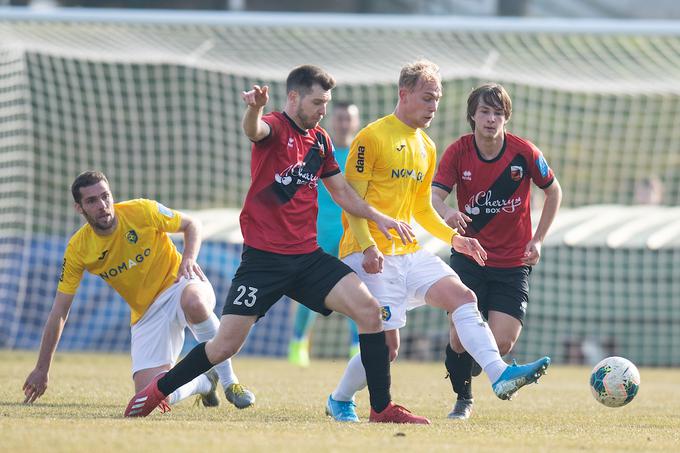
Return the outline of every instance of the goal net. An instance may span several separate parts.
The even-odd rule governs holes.
[[[575,22],[492,19],[324,15],[88,12],[80,10],[32,13],[7,9],[0,16],[0,326],[0,347],[37,348],[55,288],[65,243],[82,222],[73,209],[68,186],[77,174],[90,167],[106,172],[117,200],[141,197],[156,199],[173,208],[202,212],[223,207],[214,235],[207,237],[199,260],[216,288],[219,311],[241,253],[236,216],[249,184],[249,143],[240,130],[241,92],[257,82],[271,85],[270,109],[281,109],[285,100],[285,76],[296,64],[315,63],[329,70],[339,80],[333,98],[357,102],[364,124],[394,110],[398,73],[402,64],[423,56],[441,65],[445,91],[438,115],[429,132],[441,150],[468,129],[465,119],[465,99],[474,85],[491,80],[503,83],[513,98],[514,110],[509,130],[534,141],[543,151],[562,183],[566,208],[602,203],[627,206],[639,202],[635,188],[649,181],[662,188],[662,203],[676,206],[680,201],[680,30],[676,23]],[[129,348],[128,309],[96,276],[84,278],[62,341],[62,348],[120,350]],[[422,309],[412,313],[404,333],[403,355],[418,359],[439,359],[447,338],[445,316],[436,310]],[[283,303],[257,324],[246,353],[284,355],[295,304]],[[335,315],[319,321],[313,337],[313,354],[324,357],[344,355],[347,335],[344,320]],[[543,348],[566,360],[542,335],[534,349],[521,344],[516,354]],[[533,293],[531,305],[552,304],[548,294]],[[571,254],[564,266],[580,267],[582,258]],[[598,304],[598,292],[583,294],[592,304]],[[558,274],[540,277],[561,285]],[[534,329],[529,320],[525,336]]]

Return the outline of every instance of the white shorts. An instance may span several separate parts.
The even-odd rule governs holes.
[[[399,329],[406,325],[406,315],[407,311],[425,304],[425,296],[430,287],[435,283],[445,277],[450,276],[458,278],[457,274],[439,258],[426,250],[422,249],[410,254],[393,256],[384,255],[384,263],[383,272],[376,274],[368,274],[363,270],[362,263],[364,257],[362,253],[356,253],[346,256],[343,261],[354,270],[380,304],[382,308],[383,325],[385,330]]]
[[[160,294],[136,324],[131,327],[131,341],[132,373],[145,369],[153,368],[168,364],[172,367],[177,359],[183,347],[187,322],[180,303],[181,298],[184,288],[190,285],[207,285],[210,289],[211,298],[207,301],[209,311],[213,310],[216,302],[214,290],[209,282],[201,280],[197,277],[188,280],[182,276],[179,282],[175,283]]]

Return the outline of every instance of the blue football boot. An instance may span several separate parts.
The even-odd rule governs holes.
[[[347,401],[338,401],[333,399],[331,394],[329,395],[326,406],[326,415],[333,417],[336,421],[343,422],[360,422],[355,410],[356,406],[353,400]]]
[[[498,398],[505,400],[509,400],[520,388],[528,384],[536,382],[545,373],[552,360],[548,357],[543,358],[525,365],[517,365],[513,360],[513,364],[508,366],[498,379],[492,386],[494,392]]]

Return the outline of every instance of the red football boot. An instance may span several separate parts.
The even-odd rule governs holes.
[[[170,411],[170,408],[166,400],[166,396],[158,388],[157,381],[167,373],[163,372],[155,377],[147,386],[136,394],[130,401],[124,413],[124,417],[144,417],[148,415],[157,407],[159,407],[163,413]]]
[[[389,423],[412,424],[431,424],[431,422],[425,417],[415,415],[402,406],[390,402],[389,404],[382,412],[378,413],[371,407],[369,422],[378,423]]]

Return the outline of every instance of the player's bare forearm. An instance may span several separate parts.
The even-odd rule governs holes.
[[[356,188],[352,185],[340,174],[335,175],[324,179],[324,183],[335,202],[350,215],[361,218],[372,220],[387,239],[392,240],[392,236],[389,230],[394,230],[404,244],[413,242],[415,236],[411,226],[406,222],[396,220],[380,212],[365,202],[363,198],[368,190],[368,181],[356,181],[351,184],[356,184]]]
[[[244,102],[247,106],[242,120],[242,127],[246,135],[251,140],[255,142],[262,140],[270,133],[270,127],[262,120],[263,110],[269,99],[268,92],[268,86],[263,86],[253,85],[253,90],[242,92],[241,96]]]
[[[443,190],[433,186],[432,191],[432,205],[439,215],[444,219],[446,219],[449,212],[453,210],[445,203],[448,193]]]
[[[371,220],[375,220],[378,211],[373,208],[365,202],[363,198],[356,192],[340,173],[324,179],[324,183],[334,201],[344,210],[351,215]]]
[[[546,235],[555,218],[561,204],[562,196],[562,190],[556,178],[553,183],[548,188],[544,190],[545,198],[539,222],[536,230],[534,234],[534,239],[543,242]]]
[[[245,111],[242,121],[242,127],[244,132],[249,139],[255,142],[259,141],[267,135],[268,131],[266,128],[266,124],[261,120],[263,113],[263,107],[256,107],[248,106]]]
[[[54,302],[43,331],[38,359],[36,367],[46,371],[49,370],[54,354],[66,323],[72,302],[74,296],[58,292],[55,296]]]
[[[199,253],[202,242],[202,238],[201,234],[202,230],[202,226],[201,222],[185,214],[182,214],[182,220],[180,226],[180,230],[184,235],[183,259],[190,259],[195,261]]]
[[[190,279],[197,275],[201,280],[206,280],[206,278],[197,262],[197,258],[199,253],[202,242],[202,226],[201,222],[182,213],[182,221],[179,229],[184,233],[184,247],[182,255],[182,260],[179,266],[176,282],[182,277]]]
[[[68,316],[62,313],[58,313],[52,310],[45,325],[41,342],[36,368],[47,372],[51,366],[52,360],[63,331]]]

